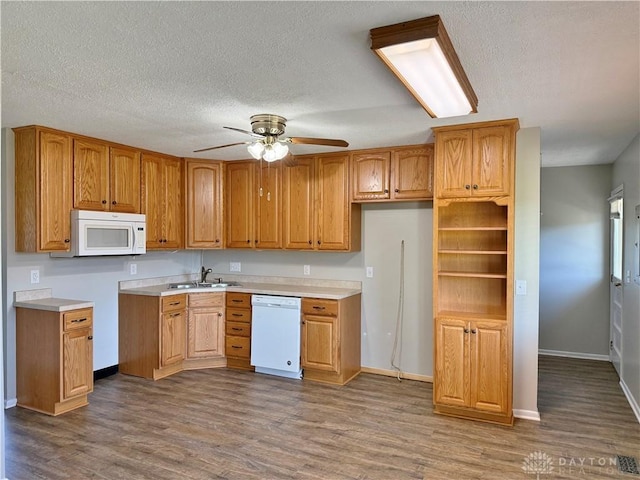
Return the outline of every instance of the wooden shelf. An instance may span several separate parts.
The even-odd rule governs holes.
[[[459,311],[448,310],[444,311],[437,311],[437,318],[454,318],[464,320],[485,320],[506,321],[507,319],[506,314],[494,313],[475,313]]]
[[[462,277],[485,278],[489,278],[506,279],[507,276],[506,273],[493,273],[471,272],[467,272],[445,271],[439,271],[438,274],[440,276],[455,277]]]
[[[465,226],[463,227],[439,227],[438,230],[443,231],[507,231],[507,226]]]
[[[507,250],[468,250],[446,249],[439,249],[438,252],[440,254],[458,254],[481,255],[507,255]]]

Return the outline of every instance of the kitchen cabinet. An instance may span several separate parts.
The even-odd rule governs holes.
[[[512,404],[512,353],[514,245],[514,198],[513,194],[516,120],[457,126],[451,130],[443,127],[436,128],[436,178],[442,179],[442,172],[437,172],[448,160],[440,157],[449,155],[439,147],[455,138],[463,139],[459,145],[465,146],[467,141],[494,136],[498,125],[511,129],[508,140],[509,152],[487,146],[482,155],[485,172],[508,172],[508,177],[501,183],[500,190],[482,187],[458,188],[454,190],[438,181],[434,197],[433,291],[435,348],[434,353],[434,411],[438,413],[510,425],[513,421]],[[460,192],[460,198],[448,198],[452,191]],[[475,155],[471,149],[462,157],[470,158]],[[470,160],[467,166],[470,172],[475,171]],[[439,192],[440,187],[448,190],[444,195]],[[489,145],[494,141],[484,141],[480,144]],[[494,170],[492,162],[499,164]]]
[[[453,198],[483,196],[504,196],[513,194],[513,179],[515,164],[515,136],[518,129],[518,120],[508,120],[432,128],[436,136],[435,149],[436,175],[436,192],[440,198]]]
[[[76,209],[133,213],[140,213],[140,152],[124,148],[111,147],[106,143],[84,138],[73,138],[73,207]]]
[[[361,242],[360,206],[350,202],[349,191],[349,153],[296,157],[293,165],[285,166],[283,178],[283,209],[284,215],[283,222],[284,248],[289,249],[331,251],[359,251]]]
[[[226,247],[233,248],[279,249],[282,245],[281,187],[282,181],[281,162],[261,162],[254,160],[248,161],[229,162],[226,167],[226,214],[225,219],[227,238]]]
[[[511,385],[509,378],[511,368],[507,353],[510,348],[511,336],[506,322],[491,320],[472,320],[452,318],[439,318],[436,322],[436,338],[435,369],[440,381],[434,384],[434,400],[439,407],[445,411],[450,406],[473,409],[476,414],[483,412],[500,415],[506,415],[510,407]]]
[[[388,149],[377,149],[353,152],[351,160],[351,199],[355,202],[388,201],[403,201],[430,200],[433,196],[433,177],[434,171],[433,144],[428,144]]]
[[[93,391],[93,308],[76,309],[63,312],[16,307],[16,360],[17,382],[17,405],[51,415],[58,415],[88,404],[88,394]]]
[[[187,294],[180,294],[160,297],[125,294],[120,293],[119,298],[119,369],[121,373],[157,380],[182,370],[186,347],[186,322]]]
[[[142,157],[142,178],[141,183],[142,213],[146,214],[147,227],[146,231],[147,245],[147,250],[174,250],[183,248],[183,226],[182,161],[178,158],[145,153]]]
[[[72,203],[72,138],[63,132],[39,127],[32,126],[13,129],[15,136],[15,252],[56,252],[69,250],[71,234],[70,227],[70,214]]]
[[[246,370],[254,370],[250,362],[251,330],[251,294],[231,292],[227,292],[226,297],[226,327],[225,348],[227,360],[227,367],[232,368]]]
[[[186,358],[184,362],[184,369],[203,368],[225,366],[225,292],[220,292],[205,293],[188,294],[187,346]]]
[[[361,294],[338,300],[310,298],[302,298],[302,338],[301,353],[305,379],[322,382],[344,385],[360,373],[361,367],[360,363],[361,341],[360,337],[361,311]]]
[[[186,164],[186,184],[185,188],[186,196],[186,248],[211,249],[219,249],[223,247],[223,167],[222,162],[187,159]]]

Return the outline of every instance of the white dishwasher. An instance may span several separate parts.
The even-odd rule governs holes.
[[[293,297],[270,296],[262,295],[252,295],[251,365],[255,367],[255,372],[299,379],[303,377],[300,363],[301,345],[301,299]]]

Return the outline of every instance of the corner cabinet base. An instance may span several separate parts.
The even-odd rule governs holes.
[[[345,385],[359,375],[360,369],[353,371],[344,371],[340,374],[334,372],[330,372],[317,370],[304,369],[303,379],[324,383],[332,384]]]
[[[442,405],[434,405],[434,413],[449,416],[498,424],[512,427],[514,420],[513,414],[508,415],[486,412],[482,412],[477,410],[458,407],[454,407]]]
[[[46,409],[40,408],[18,401],[17,406],[49,415],[56,416],[87,405],[89,404],[87,395],[83,395],[52,404],[50,409]]]

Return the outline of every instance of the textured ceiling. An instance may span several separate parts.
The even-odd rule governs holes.
[[[611,163],[640,131],[640,2],[262,2],[1,2],[2,128],[38,124],[180,156],[227,159],[248,158],[243,145],[194,155],[194,149],[248,140],[243,134],[223,129],[225,125],[249,130],[250,115],[269,112],[288,118],[286,135],[342,138],[351,143],[349,149],[431,142],[431,126],[518,117],[522,127],[541,127],[543,166]],[[445,119],[431,119],[369,49],[368,33],[371,28],[437,14],[441,16],[479,100],[477,115]],[[293,153],[326,152],[330,147],[292,146]]]

